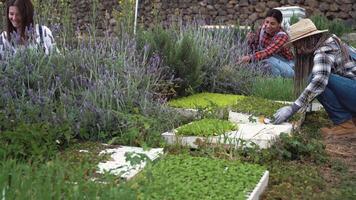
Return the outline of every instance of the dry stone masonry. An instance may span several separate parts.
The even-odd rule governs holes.
[[[299,6],[305,8],[308,16],[316,14],[322,14],[331,19],[340,19],[351,25],[356,26],[356,0],[325,0],[321,1],[315,0],[282,0],[278,1],[260,0],[140,0],[139,14],[140,22],[146,26],[158,21],[164,24],[168,24],[179,19],[183,19],[183,21],[187,21],[195,19],[204,24],[212,25],[219,24],[234,24],[238,21],[242,24],[249,24],[257,20],[263,19],[269,9],[284,6]]]
[[[85,31],[89,24],[95,23],[96,28],[98,29],[98,33],[106,33],[111,34],[114,30],[115,25],[116,27],[116,22],[112,14],[113,10],[120,10],[119,3],[118,5],[118,0],[80,0],[76,1],[71,1],[71,7],[74,14],[73,15],[74,27],[79,31]]]

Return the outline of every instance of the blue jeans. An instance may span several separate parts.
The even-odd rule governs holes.
[[[267,63],[271,68],[271,74],[274,76],[279,76],[283,77],[290,78],[294,77],[294,61],[292,60],[288,60],[280,56],[274,55],[265,60]]]
[[[348,46],[348,52],[351,58],[355,61],[356,61],[356,49],[352,47]]]
[[[317,97],[318,101],[322,104],[324,108],[335,125],[340,124],[351,119],[352,117],[356,117],[356,80],[349,79],[335,74],[331,74],[327,85],[323,93],[322,93]]]

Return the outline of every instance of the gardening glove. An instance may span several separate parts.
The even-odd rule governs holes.
[[[279,124],[285,121],[290,118],[293,114],[299,110],[299,108],[301,107],[294,103],[294,104],[290,106],[286,106],[281,108],[273,115],[274,117],[274,124]]]

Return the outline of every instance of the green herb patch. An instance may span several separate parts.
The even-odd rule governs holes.
[[[286,104],[276,102],[269,100],[257,97],[247,97],[237,101],[237,104],[232,107],[232,111],[251,114],[257,116],[264,115],[264,116],[269,118],[273,118],[273,114],[280,108],[287,105],[284,105]],[[298,118],[298,114],[292,117],[292,120]]]
[[[236,112],[240,112],[252,114],[257,116],[260,115],[264,115],[267,117],[272,117],[275,112],[280,108],[286,105],[282,103],[279,103],[269,100],[257,97],[247,97],[237,101],[237,104],[232,107],[232,110]]]
[[[160,161],[147,171],[147,175],[138,177],[133,183],[131,187],[139,188],[142,199],[212,199],[216,200],[221,199],[246,199],[246,195],[253,190],[261,178],[265,170],[263,167],[255,164],[247,164],[235,161],[231,161],[199,157],[194,157],[186,155],[170,155]]]
[[[234,130],[237,130],[237,126],[231,122],[223,120],[215,119],[203,119],[201,120],[192,122],[192,123],[184,125],[178,128],[177,129],[177,135],[194,136],[215,136],[220,135],[226,132]]]
[[[211,93],[200,93],[198,94],[197,94],[182,98],[173,100],[168,103],[170,107],[171,106],[177,108],[187,108],[196,109],[200,108],[203,109],[215,107],[225,107],[235,105],[237,100],[240,100],[245,98],[244,96],[227,94]]]

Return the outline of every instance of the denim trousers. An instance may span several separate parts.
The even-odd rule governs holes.
[[[352,47],[348,46],[348,52],[351,58],[355,61],[356,61],[356,49]]]
[[[287,78],[291,78],[294,77],[294,61],[292,60],[287,60],[287,59],[277,55],[274,55],[265,60],[269,66],[271,70],[271,75],[275,76],[279,76]]]
[[[317,97],[318,101],[322,104],[324,108],[335,125],[337,125],[349,120],[353,117],[356,117],[356,80],[354,80],[334,74],[330,74],[328,83],[324,91]]]

